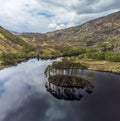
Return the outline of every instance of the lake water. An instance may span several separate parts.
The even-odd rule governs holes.
[[[62,97],[62,98],[57,96],[57,98],[45,87],[47,79],[45,75],[44,76],[44,71],[47,66],[52,63],[53,60],[40,60],[32,59],[30,60],[22,63],[15,66],[4,69],[0,71],[0,121],[120,121],[120,75],[109,73],[93,71],[84,70],[81,74],[82,78],[87,78],[94,86],[93,92],[89,94],[84,91],[85,90],[75,89],[69,89],[73,96],[75,95],[75,98],[78,94],[82,94],[81,98],[77,100],[70,100],[64,96],[64,91]]]

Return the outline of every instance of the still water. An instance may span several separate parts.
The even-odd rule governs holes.
[[[47,79],[44,73],[46,67],[55,60],[40,60],[32,59],[12,67],[6,68],[0,71],[0,121],[120,121],[120,75],[109,73],[85,70],[80,73],[83,78],[87,78],[94,86],[93,93],[87,93],[83,90],[77,89],[63,89],[62,95],[60,98],[58,94],[56,97],[53,93],[62,88],[59,87],[50,89],[54,91],[49,91],[49,89],[45,86]],[[72,94],[72,95],[76,99],[72,100],[67,96]],[[80,99],[76,98],[79,95],[81,95]],[[68,92],[66,97],[65,91]]]

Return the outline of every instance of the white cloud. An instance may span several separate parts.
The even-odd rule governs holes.
[[[87,21],[116,11],[119,10],[120,6],[120,1],[118,0],[105,0],[107,1],[101,0],[90,0],[92,1],[86,0],[67,0],[63,1],[59,0],[56,1],[54,0],[9,0],[0,0],[0,25],[8,29],[13,31],[24,32],[31,32],[29,31],[36,32],[45,32],[54,30],[58,29],[62,29],[67,27],[74,26],[78,25]]]
[[[63,29],[67,27],[65,24],[58,24],[54,21],[47,26],[52,30],[58,30]]]
[[[57,25],[55,21],[54,21],[47,26],[51,29],[56,29]]]

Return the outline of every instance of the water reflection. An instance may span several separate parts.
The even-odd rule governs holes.
[[[47,91],[51,93],[52,95],[58,99],[62,99],[71,101],[80,100],[83,96],[81,91],[83,90],[80,88],[70,88],[60,87],[52,84],[48,82],[47,81],[45,86]]]
[[[88,79],[83,78],[83,69],[84,69],[82,65],[77,66],[76,64],[68,63],[69,64],[68,66],[66,62],[61,62],[62,61],[58,62],[53,62],[51,66],[50,64],[46,69],[45,73],[47,78],[48,78],[48,81],[47,81],[45,86],[47,91],[51,94],[58,99],[61,99],[73,101],[78,100],[79,102],[83,96],[85,91],[90,94],[91,92],[92,94],[94,86],[87,80]],[[92,78],[94,74],[90,74],[87,76],[92,76]],[[85,75],[84,75],[84,76],[88,77]],[[81,68],[82,66],[82,70]],[[61,67],[62,66],[64,67]]]
[[[44,80],[47,80],[44,74],[44,71],[47,66],[53,62],[53,61],[49,60],[43,61],[45,60],[41,60],[37,61],[36,59],[32,59],[27,62],[23,63],[20,64],[15,67],[12,67],[4,69],[0,71],[0,121],[120,121],[120,75],[113,74],[109,73],[100,72],[87,70],[82,71],[82,73],[80,69],[77,73],[80,77],[85,79],[89,81],[90,82],[94,82],[95,88],[93,89],[93,93],[89,94],[85,92],[86,88],[82,89],[74,88],[68,88],[56,86],[52,84],[51,83],[50,89],[55,91],[54,92],[54,93],[59,92],[61,95],[66,96],[69,92],[72,98],[73,97],[78,97],[78,95],[83,95],[83,97],[81,97],[80,101],[67,101],[64,99],[58,99],[53,97],[48,91],[47,92],[45,87],[46,81]],[[49,88],[49,83],[47,83],[48,87],[46,88]],[[64,92],[63,94],[61,93]]]
[[[44,88],[45,83],[44,82],[45,77],[44,74],[43,70],[47,67],[47,65],[51,63],[51,61],[50,60],[44,61],[37,61],[36,59],[32,59],[27,62],[19,64],[18,66],[15,66],[4,69],[0,71],[0,121],[10,112],[12,111],[10,110],[15,110],[19,108],[23,103],[24,101],[28,99],[30,95],[34,94],[35,92],[44,93],[47,91]],[[33,72],[34,70],[34,74]]]

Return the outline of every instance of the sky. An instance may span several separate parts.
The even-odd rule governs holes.
[[[109,14],[120,10],[120,0],[0,0],[0,26],[1,26],[9,30],[17,32],[34,32],[45,33],[51,31],[62,29],[74,26],[80,25],[88,21],[99,17],[104,16]]]

